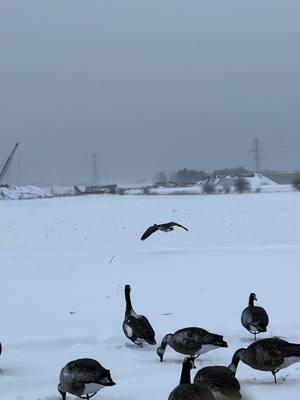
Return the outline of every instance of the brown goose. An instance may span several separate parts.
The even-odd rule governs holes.
[[[164,232],[168,232],[173,231],[175,226],[180,227],[187,231],[189,230],[185,227],[175,222],[168,222],[170,223],[159,224],[155,224],[149,227],[144,233],[141,238],[142,242],[143,241],[149,237],[150,235],[159,230]]]
[[[196,357],[209,351],[215,349],[219,347],[228,347],[227,343],[223,340],[223,336],[215,334],[209,332],[204,329],[196,327],[191,327],[187,328],[184,328],[177,331],[173,334],[167,334],[163,339],[160,346],[157,350],[157,353],[162,363],[164,355],[167,345],[168,345],[172,348],[177,352],[183,354],[191,356]]]
[[[264,308],[254,305],[254,301],[257,301],[256,294],[252,292],[249,297],[249,303],[248,307],[244,309],[241,315],[241,323],[250,333],[254,334],[255,341],[256,339],[256,335],[262,332],[266,332],[269,321],[269,318]]]
[[[221,366],[213,366],[205,367],[199,370],[195,376],[194,383],[202,386],[208,389],[217,396],[220,395],[224,397],[232,400],[241,398],[240,390],[240,386],[239,382],[235,376],[236,371],[239,359],[234,359],[229,367]]]
[[[233,357],[233,362],[235,358],[238,365],[239,359],[251,367],[258,370],[271,372],[276,384],[276,373],[280,370],[300,361],[300,344],[295,344],[276,338],[271,338],[269,339],[265,339],[259,340],[251,344],[247,349],[243,348],[236,351]]]
[[[80,359],[69,362],[61,371],[60,376],[60,382],[58,386],[58,390],[62,396],[62,400],[66,400],[66,392],[77,396],[83,399],[89,399],[95,395],[99,390],[106,386],[112,386],[116,384],[111,379],[110,371],[101,366],[101,364],[97,361],[92,359],[84,358],[85,359]]]
[[[123,331],[127,338],[137,345],[142,346],[144,341],[151,345],[156,345],[155,333],[147,318],[142,315],[136,314],[132,307],[130,293],[131,289],[130,285],[125,285],[125,295],[126,305],[125,318],[123,324]]]
[[[191,381],[190,372],[192,368],[195,368],[194,363],[194,359],[191,357],[187,357],[183,362],[182,366],[182,370],[181,374],[180,383],[169,395],[168,400],[215,400],[213,394],[207,389],[196,384],[192,384]]]

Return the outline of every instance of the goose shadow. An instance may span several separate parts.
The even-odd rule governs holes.
[[[151,352],[155,350],[156,350],[156,345],[150,345],[146,343],[143,343],[143,346],[140,346],[132,343],[124,342],[125,346],[125,348],[128,348],[136,351],[140,351]]]

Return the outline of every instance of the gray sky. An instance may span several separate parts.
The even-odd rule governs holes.
[[[300,0],[190,0],[186,1],[168,0],[80,0],[0,0],[0,47],[1,51],[0,74],[0,139],[0,162],[4,161],[16,140],[21,142],[20,151],[23,183],[79,183],[89,181],[91,176],[91,154],[96,151],[100,158],[100,177],[105,181],[133,181],[137,178],[150,177],[159,169],[170,171],[183,166],[208,170],[230,166],[252,167],[249,151],[251,139],[257,135],[264,143],[265,153],[263,167],[280,169],[299,169],[300,125],[299,99],[300,91],[300,23]]]

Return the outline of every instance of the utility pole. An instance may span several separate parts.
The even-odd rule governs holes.
[[[261,170],[261,163],[263,150],[262,149],[262,144],[259,138],[254,138],[252,142],[251,143],[251,149],[250,151],[253,155],[254,166],[255,172],[259,173]]]
[[[98,154],[94,153],[92,156],[92,175],[94,185],[99,183],[99,158]]]

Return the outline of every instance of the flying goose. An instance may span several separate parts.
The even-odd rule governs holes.
[[[247,348],[242,348],[236,351],[233,357],[233,362],[235,358],[237,362],[240,360],[251,367],[258,370],[271,372],[276,384],[276,373],[280,370],[300,361],[300,344],[293,344],[278,338],[270,338],[268,339],[262,339],[253,343]]]
[[[167,334],[163,339],[159,348],[157,349],[157,353],[162,363],[164,355],[167,345],[168,345],[172,348],[177,352],[183,354],[191,356],[196,357],[209,351],[215,349],[219,347],[228,347],[227,343],[223,340],[223,336],[215,334],[209,332],[204,329],[196,327],[187,327],[189,328],[184,328],[177,331],[173,334]]]
[[[255,341],[257,333],[266,332],[267,330],[267,326],[269,322],[268,316],[264,308],[254,305],[254,301],[257,301],[256,294],[252,292],[249,297],[249,303],[248,307],[244,309],[241,315],[241,323],[250,333],[254,334]]]
[[[58,390],[62,396],[62,400],[66,400],[66,392],[80,397],[87,400],[94,396],[99,390],[106,386],[112,386],[116,384],[111,379],[110,371],[101,366],[99,362],[93,359],[84,358],[82,359],[78,359],[70,362],[63,367],[60,374],[60,382],[58,386]]]
[[[229,367],[221,366],[213,366],[205,367],[199,370],[196,374],[194,379],[194,383],[206,388],[210,390],[213,394],[222,396],[228,398],[232,400],[241,398],[240,390],[240,386],[239,382],[235,376],[236,371],[239,360],[234,359]]]
[[[177,226],[182,228],[187,231],[189,230],[185,227],[175,222],[168,222],[170,223],[159,224],[155,224],[149,227],[144,233],[141,238],[142,242],[143,241],[149,237],[150,235],[159,230],[165,232],[169,232],[174,230],[174,226]]]
[[[180,383],[169,395],[168,400],[215,400],[214,396],[208,389],[196,384],[192,384],[191,381],[190,372],[192,368],[195,368],[194,363],[194,359],[191,357],[186,357],[183,362],[182,366],[182,370],[181,374]]]
[[[125,285],[125,295],[126,305],[125,318],[123,324],[123,329],[124,333],[131,341],[137,345],[142,346],[143,342],[144,341],[151,345],[156,345],[155,333],[147,318],[142,315],[136,314],[132,307],[130,293],[131,289],[130,285]]]

